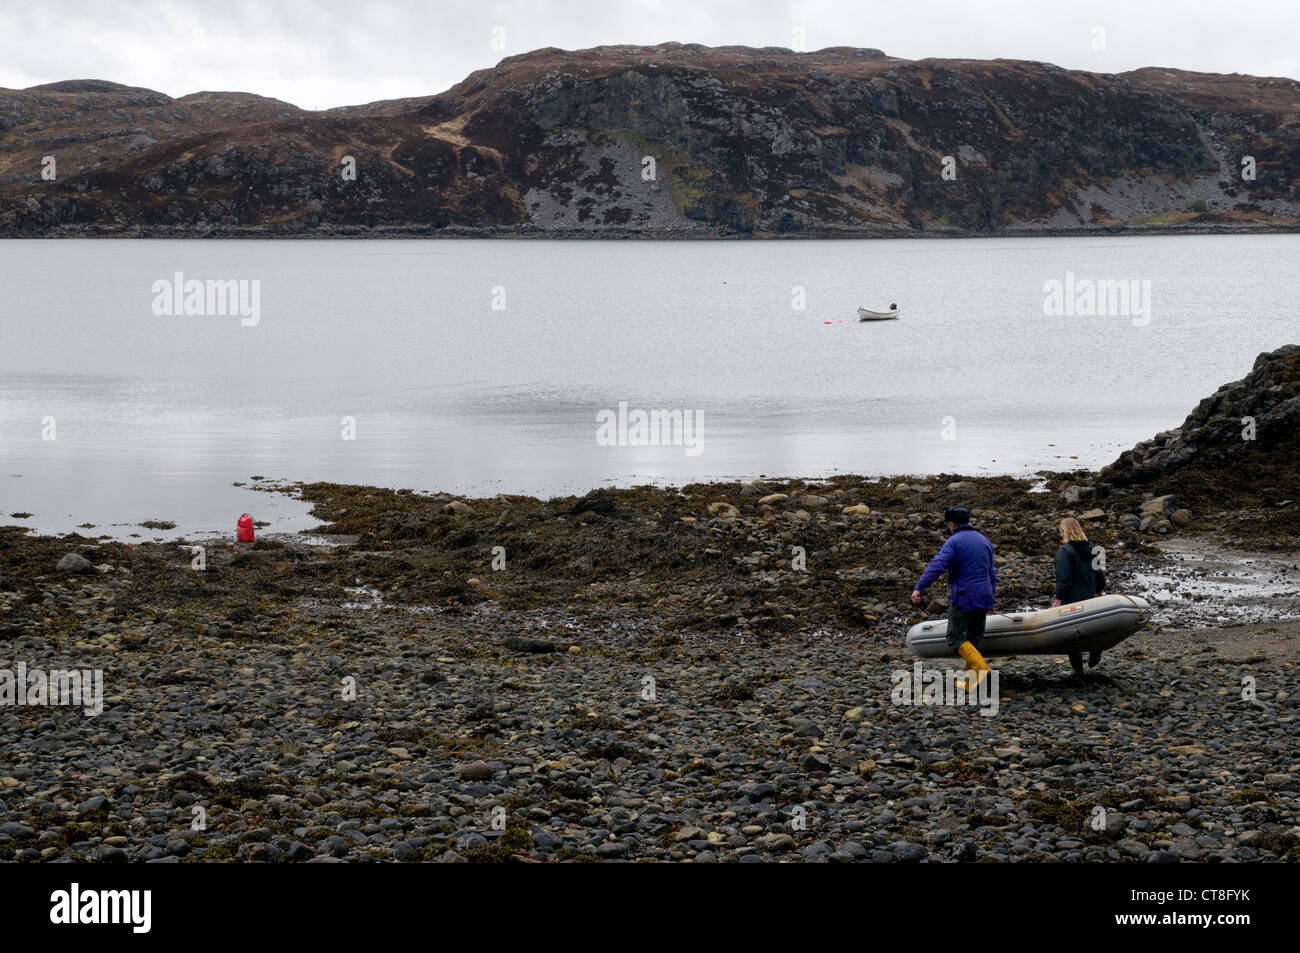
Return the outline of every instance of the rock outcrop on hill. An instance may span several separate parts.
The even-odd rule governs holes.
[[[1116,485],[1154,485],[1179,492],[1179,498],[1193,497],[1222,504],[1250,496],[1279,506],[1289,500],[1300,502],[1300,345],[1289,345],[1258,356],[1250,373],[1241,380],[1226,384],[1200,403],[1181,426],[1140,443],[1098,474],[1101,481]]]
[[[913,235],[1022,234],[1120,230],[1294,229],[1300,226],[1300,82],[1149,68],[1111,76],[1019,61],[901,60],[875,50],[836,48],[814,52],[670,44],[652,47],[613,46],[573,52],[547,49],[509,58],[439,95],[312,112],[254,94],[205,92],[181,97],[89,79],[0,92],[0,235],[524,234],[563,235]]]

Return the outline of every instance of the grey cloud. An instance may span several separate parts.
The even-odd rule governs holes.
[[[791,46],[799,28],[811,49],[842,45],[875,47],[901,57],[1000,57],[1049,61],[1070,68],[1115,72],[1150,65],[1200,70],[1300,77],[1300,7],[1291,0],[1241,0],[1233,3],[1103,0],[1087,3],[1044,3],[1039,0],[937,0],[902,2],[819,0],[542,0],[527,3],[481,0],[148,0],[30,0],[0,8],[0,86],[19,87],[71,78],[101,78],[180,95],[204,89],[236,89],[279,98],[311,108],[436,93],[507,56],[542,47],[583,48],[606,43],[650,44],[672,40],[704,43]],[[505,50],[493,49],[493,28],[504,28]],[[1105,49],[1092,49],[1093,29],[1105,30]]]

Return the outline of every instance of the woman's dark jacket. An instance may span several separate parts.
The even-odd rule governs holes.
[[[1072,541],[1061,546],[1055,555],[1055,566],[1056,584],[1055,597],[1065,604],[1093,598],[1104,591],[1106,584],[1105,574],[1102,570],[1093,568],[1093,550],[1091,541]]]

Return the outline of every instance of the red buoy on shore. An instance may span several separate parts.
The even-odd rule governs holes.
[[[237,539],[241,542],[252,542],[254,539],[254,525],[252,517],[246,513],[239,518],[237,525]]]

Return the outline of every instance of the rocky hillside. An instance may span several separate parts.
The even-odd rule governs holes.
[[[703,235],[726,234],[827,235],[1045,233],[1105,230],[1293,229],[1300,226],[1300,82],[1150,69],[1109,76],[1019,61],[901,60],[874,50],[835,48],[816,52],[666,44],[654,47],[604,47],[574,52],[547,49],[507,59],[439,95],[316,112],[245,93],[200,93],[179,98],[100,81],[75,81],[0,92],[0,235],[152,234],[183,235],[408,233]],[[1241,177],[1245,156],[1254,157],[1255,179]]]
[[[1300,506],[1300,345],[1289,345],[1258,356],[1250,373],[1241,380],[1225,384],[1199,404],[1182,425],[1139,444],[1100,472],[1100,481],[1117,485],[1152,485],[1178,494],[1180,499],[1213,501],[1221,506],[1255,501],[1280,508]]]

